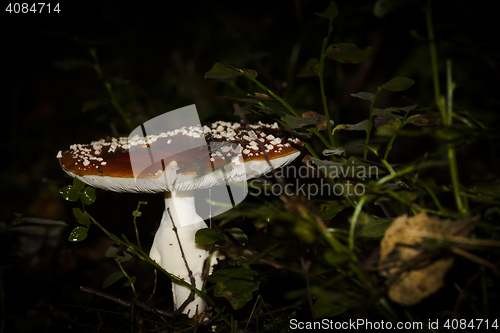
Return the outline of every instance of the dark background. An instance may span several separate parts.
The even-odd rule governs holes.
[[[92,229],[88,239],[79,244],[66,241],[70,231],[77,224],[71,213],[72,205],[61,198],[57,189],[72,182],[60,168],[55,154],[75,143],[85,143],[109,136],[128,135],[126,124],[109,102],[103,83],[93,68],[89,48],[95,49],[105,76],[114,83],[115,95],[135,126],[162,113],[195,103],[202,121],[227,120],[238,121],[230,101],[216,97],[224,95],[243,97],[245,93],[259,90],[243,79],[221,81],[204,79],[204,74],[218,61],[258,71],[260,81],[285,98],[301,112],[311,110],[322,112],[318,78],[295,78],[309,57],[318,58],[328,21],[315,15],[327,7],[328,1],[295,1],[247,2],[237,6],[233,0],[213,3],[176,2],[175,6],[104,1],[91,4],[85,2],[60,4],[61,13],[41,14],[10,14],[2,10],[0,15],[2,67],[0,79],[0,102],[3,128],[0,135],[3,141],[0,198],[0,221],[11,222],[15,213],[33,212],[38,217],[65,221],[69,228],[48,230],[47,236],[23,235],[10,237],[3,245],[4,253],[15,254],[21,260],[19,265],[5,269],[5,293],[9,326],[12,331],[39,332],[82,325],[84,316],[78,307],[89,303],[88,296],[78,292],[78,286],[84,285],[99,289],[107,275],[117,270],[115,263],[103,255],[112,242],[96,229]],[[374,1],[337,1],[340,14],[334,21],[334,28],[330,42],[351,42],[362,48],[374,47],[370,59],[358,65],[343,65],[327,60],[325,73],[329,105],[341,116],[336,123],[354,123],[367,118],[368,104],[350,97],[351,92],[371,91],[394,76],[410,77],[418,83],[404,95],[382,93],[377,104],[403,106],[415,100],[425,106],[434,107],[428,44],[425,40],[425,16],[420,2],[399,6],[383,18],[373,17]],[[444,58],[453,58],[453,75],[458,87],[455,93],[455,108],[471,111],[477,118],[494,122],[498,120],[499,63],[499,21],[495,10],[479,1],[436,1],[433,9],[441,78],[444,83]],[[144,248],[148,248],[164,208],[161,196],[120,194],[97,191],[97,202],[89,207],[89,212],[114,233],[132,235],[132,214],[139,200],[148,201],[139,220]],[[497,161],[496,150],[480,145],[472,151],[459,151],[463,169],[478,178],[486,177],[484,165],[474,163],[474,156],[482,154],[493,155],[491,161]],[[406,161],[412,153],[428,151],[433,142],[402,139],[395,146],[392,155],[395,163]],[[137,276],[141,290],[152,290],[153,270],[138,260],[127,262],[127,269]],[[169,289],[160,286],[153,304],[168,308]],[[94,300],[91,306],[114,307],[104,301]],[[126,293],[120,286],[107,292]]]

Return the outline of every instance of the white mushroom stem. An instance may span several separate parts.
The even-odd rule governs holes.
[[[152,247],[150,251],[150,257],[154,260],[168,272],[177,276],[190,284],[191,283],[186,265],[184,261],[176,234],[173,229],[173,225],[167,210],[169,208],[170,214],[174,220],[178,235],[186,260],[195,279],[195,287],[201,291],[203,284],[202,275],[204,262],[208,256],[210,247],[196,244],[195,241],[195,235],[197,231],[207,226],[203,219],[196,213],[195,206],[194,197],[190,191],[182,192],[173,192],[165,192],[165,209],[160,226],[156,233]],[[173,299],[175,309],[179,308],[190,295],[191,289],[172,282]],[[207,306],[206,302],[199,296],[195,294],[195,299],[186,306],[183,311],[191,317],[195,315],[196,312],[201,313]],[[216,264],[215,256],[213,256],[212,266]],[[181,227],[181,221],[186,226]]]

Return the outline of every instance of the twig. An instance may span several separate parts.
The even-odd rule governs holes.
[[[453,317],[451,318],[455,319],[458,317],[459,309],[460,311],[461,304],[466,297],[465,293],[469,288],[472,283],[480,276],[480,272],[477,272],[471,276],[467,281],[465,286],[464,287],[460,292],[455,303],[453,311]],[[453,333],[457,330],[453,329]]]
[[[148,302],[150,302],[156,291],[157,283],[157,270],[155,267],[154,272],[155,277],[154,280],[154,284],[152,292],[150,296],[147,301]]]
[[[313,301],[311,293],[310,283],[308,275],[305,275],[305,279],[306,287],[308,298],[309,307],[311,315],[311,319],[314,323],[315,319],[313,304]],[[300,259],[300,261],[302,268],[305,272],[309,272],[309,269],[311,265],[311,261],[309,260],[306,262],[302,256],[301,254]]]
[[[130,331],[132,333],[134,333],[134,312],[135,306],[134,308],[134,303],[136,300],[134,297],[132,303],[131,301],[130,312],[130,322],[131,320]]]
[[[188,272],[188,273],[192,287],[196,287],[196,283],[195,279],[186,259],[180,239],[178,235],[177,229],[175,225],[174,219],[173,219],[169,208],[167,208],[167,211],[170,218],[172,222],[173,227],[172,230],[173,230],[175,234],[180,248],[181,254]],[[180,312],[185,308],[187,304],[194,300],[194,295],[195,293],[193,289],[191,289],[189,297],[185,300],[181,306],[177,311]]]
[[[80,289],[83,292],[90,293],[109,300],[126,307],[131,307],[132,302],[124,300],[114,296],[93,289],[85,286],[81,286]],[[164,317],[168,317],[170,318],[174,317],[174,313],[167,311],[154,308],[147,305],[147,304],[136,299],[134,299],[134,302],[138,307],[144,311],[149,312],[155,313],[157,315],[163,320],[167,322]]]
[[[284,311],[291,309],[298,309],[299,307],[295,305],[290,305],[288,306],[287,306],[277,309],[268,312],[264,312],[260,314],[258,314],[259,317],[263,317],[278,313]]]
[[[454,246],[450,246],[450,248],[451,252],[464,257],[472,261],[482,265],[491,269],[496,276],[500,276],[500,273],[497,266],[494,264],[482,258],[462,249],[458,247]]]
[[[495,240],[479,239],[475,239],[461,236],[445,235],[438,233],[420,230],[407,229],[403,232],[409,236],[418,237],[431,238],[443,242],[448,242],[459,243],[467,245],[475,246],[496,247],[500,247],[500,242]]]

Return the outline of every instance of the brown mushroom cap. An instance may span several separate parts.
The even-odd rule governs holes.
[[[264,155],[264,151],[274,169],[287,164],[299,155],[302,142],[280,129],[276,123],[271,125],[260,123],[245,127],[239,124],[219,121],[209,126],[188,127],[145,137],[135,136],[131,138],[124,138],[94,141],[90,144],[73,144],[68,151],[58,153],[59,162],[65,172],[94,187],[121,192],[137,192],[156,193],[174,190],[183,191],[195,188],[204,188],[223,183],[227,179],[240,181],[257,177],[272,170]],[[199,139],[203,135],[210,149],[206,146],[194,148],[199,145]],[[211,171],[223,168],[226,173],[215,173]],[[153,158],[152,151],[155,157],[161,156],[161,160]]]

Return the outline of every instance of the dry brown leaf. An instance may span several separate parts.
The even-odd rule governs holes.
[[[327,123],[326,118],[325,116],[313,111],[309,111],[304,113],[300,116],[303,118],[307,118],[314,119],[316,122],[316,129],[319,130],[325,130],[327,127]]]
[[[436,259],[423,258],[425,241],[423,237],[419,236],[419,232],[429,232],[444,238],[448,236],[459,236],[466,237],[471,231],[477,218],[471,218],[459,220],[441,219],[436,217],[428,216],[424,211],[417,215],[409,218],[405,215],[396,218],[387,230],[381,242],[380,259],[382,264],[395,259],[393,267],[380,273],[393,281],[388,287],[388,295],[394,302],[408,306],[415,305],[441,288],[444,283],[444,276],[453,264],[453,257]],[[411,267],[404,267],[411,259],[426,259]]]
[[[263,100],[274,100],[274,98],[270,96],[269,95],[264,93],[254,92],[254,94],[247,94],[247,96],[258,99]]]

